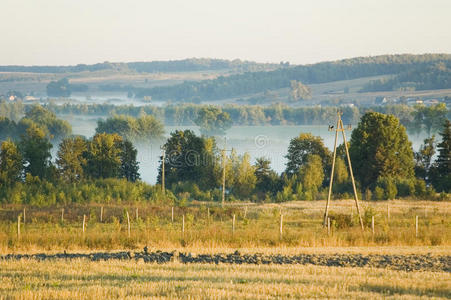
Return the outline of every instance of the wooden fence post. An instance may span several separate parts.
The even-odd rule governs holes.
[[[128,226],[128,235],[129,239],[131,235],[130,220],[129,213],[130,212],[126,211]]]
[[[171,212],[171,221],[173,224],[174,220],[174,207],[172,207]]]
[[[83,236],[85,233],[85,227],[86,219],[86,215],[83,215],[83,223],[82,228]]]
[[[138,213],[138,206],[136,209],[136,221],[138,221],[139,217],[139,213],[138,215],[139,211]]]
[[[372,230],[372,234],[374,237],[375,231],[374,225],[375,226],[374,220],[374,216],[372,216],[371,226]]]
[[[389,222],[390,220],[390,207],[388,203],[387,205],[387,218]]]
[[[25,227],[26,219],[26,209],[24,206],[23,211],[23,221]]]
[[[415,235],[417,239],[418,236],[418,216],[416,216],[415,219]]]
[[[327,232],[329,236],[330,234],[330,219],[328,216],[327,221]]]
[[[103,206],[101,206],[100,217],[100,222],[103,222]]]
[[[17,223],[17,236],[19,240],[20,238],[20,229],[21,217],[19,213]]]
[[[232,225],[232,235],[234,235],[235,229],[235,214],[233,214]]]
[[[62,208],[61,211],[61,223],[64,223],[64,208]]]
[[[247,205],[245,206],[244,217],[243,218],[245,219],[247,215],[248,206]]]
[[[284,238],[283,237],[283,214],[281,214],[280,217],[280,229],[279,227],[280,239]]]

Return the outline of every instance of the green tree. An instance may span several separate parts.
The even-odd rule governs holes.
[[[269,192],[274,196],[281,188],[281,182],[280,178],[276,172],[270,168],[270,164],[271,164],[270,160],[264,157],[261,157],[256,159],[254,166],[256,181],[256,190],[258,194],[263,195]]]
[[[199,126],[202,134],[209,135],[225,135],[225,133],[232,125],[232,121],[230,116],[228,112],[223,112],[220,108],[213,106],[203,107],[199,110],[197,118],[194,121],[195,124]]]
[[[122,160],[121,162],[122,149],[121,145],[123,140],[119,135],[115,134],[97,133],[88,144],[88,149],[86,157],[87,161],[85,171],[91,178],[114,178],[119,177],[121,170]]]
[[[302,185],[304,197],[305,200],[314,200],[318,191],[321,186],[324,179],[324,175],[322,163],[322,160],[320,156],[315,154],[312,154],[307,156],[306,164],[301,167],[299,171],[299,175],[300,181]]]
[[[137,161],[137,150],[130,141],[126,140],[122,142],[121,163],[121,168],[120,177],[126,178],[129,181],[135,182],[135,181],[140,179],[139,168],[139,164]]]
[[[307,86],[298,81],[294,80],[290,80],[290,94],[292,101],[304,100],[311,99],[311,89]]]
[[[405,127],[400,124],[398,119],[392,115],[387,115],[375,112],[367,112],[361,119],[357,127],[352,133],[349,152],[351,157],[354,174],[361,184],[364,189],[375,183],[379,177],[406,178],[412,178],[414,175],[414,164],[412,147],[406,133]]]
[[[443,131],[439,133],[441,137],[441,143],[437,144],[438,156],[435,163],[433,180],[434,186],[437,191],[441,191],[450,192],[451,190],[451,120],[446,120],[443,125]]]
[[[203,189],[211,189],[217,186],[219,182],[217,176],[219,168],[218,163],[216,146],[213,140],[196,136],[192,130],[176,130],[170,134],[170,136],[164,146],[166,152],[165,161],[165,183],[168,187],[179,182],[193,182]],[[162,175],[162,161],[159,168],[159,174],[156,182],[161,183]]]
[[[420,105],[416,106],[414,112],[412,113],[414,117],[414,127],[416,128],[416,132],[421,132],[421,130],[425,130],[430,137],[431,132],[436,132],[440,130],[444,122],[445,122],[448,111],[444,103],[440,103],[435,105],[429,106]]]
[[[416,176],[421,178],[424,180],[428,180],[429,176],[430,169],[432,165],[432,159],[435,154],[435,135],[431,135],[433,136],[429,138],[426,138],[423,143],[420,147],[419,151],[414,153],[415,161],[416,165],[415,166],[415,172]]]
[[[306,164],[309,155],[318,155],[321,159],[321,163],[323,170],[323,174],[328,174],[328,170],[330,170],[331,156],[330,152],[324,145],[323,140],[319,137],[314,136],[309,133],[301,133],[298,138],[293,138],[290,142],[288,150],[287,159],[288,160],[286,170],[285,172],[290,176],[298,173],[300,168]]]
[[[54,113],[50,111],[39,105],[32,105],[31,108],[27,110],[23,119],[31,120],[39,126],[48,136],[52,140],[58,140],[66,137],[70,135],[72,131],[71,125],[65,120],[58,119]]]
[[[16,144],[10,140],[7,140],[2,143],[1,147],[0,158],[0,184],[6,186],[12,186],[16,182],[20,181],[23,176],[23,162],[22,157]]]
[[[250,164],[250,158],[249,154],[245,153],[244,155],[240,157],[236,162],[233,167],[233,172],[234,180],[231,186],[231,190],[234,195],[242,199],[247,198],[253,193],[256,183],[256,177],[254,171],[255,171],[254,167]]]
[[[33,176],[37,176],[42,179],[50,178],[51,174],[51,155],[50,151],[52,147],[52,145],[48,140],[45,135],[44,131],[35,125],[33,125],[27,129],[25,134],[23,134],[19,143],[19,148],[24,160],[25,164],[25,173],[29,173]]]
[[[65,139],[60,143],[56,161],[58,169],[59,174],[61,179],[67,182],[75,182],[81,180],[84,176],[83,170],[86,166],[87,161],[86,160],[87,142],[81,137],[73,137]]]

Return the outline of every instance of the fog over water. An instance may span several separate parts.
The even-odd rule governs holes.
[[[227,149],[234,149],[240,154],[249,153],[253,163],[256,158],[264,156],[271,160],[271,167],[279,174],[284,171],[286,162],[285,158],[290,140],[302,133],[310,133],[323,139],[326,146],[332,150],[335,136],[334,131],[328,131],[328,125],[318,126],[235,126],[228,130],[226,135],[227,143]],[[143,180],[151,184],[155,183],[158,171],[159,161],[161,154],[160,143],[145,145],[136,145],[138,150],[138,160],[140,164],[140,173]],[[70,122],[72,126],[74,134],[78,134],[89,138],[94,135],[97,121],[101,117],[91,116],[59,116]],[[200,134],[198,126],[165,126],[165,136],[168,137],[171,132],[177,129],[192,129],[196,134]],[[423,133],[419,135],[409,135],[414,150],[417,151],[427,134]],[[224,138],[218,138],[217,142],[218,147],[222,149],[224,142]],[[347,141],[351,135],[352,130],[346,132]],[[342,143],[342,137],[340,133],[338,143]]]

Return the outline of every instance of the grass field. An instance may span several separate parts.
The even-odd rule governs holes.
[[[197,248],[254,248],[341,247],[406,246],[451,246],[451,202],[409,201],[363,202],[365,231],[361,232],[353,200],[332,201],[331,210],[331,227],[330,232],[321,225],[325,201],[303,201],[280,204],[230,204],[224,209],[216,205],[195,204],[185,207],[174,207],[174,220],[172,220],[172,207],[151,206],[141,203],[130,205],[74,205],[64,207],[64,215],[61,221],[62,207],[42,208],[26,208],[24,225],[23,220],[23,207],[5,206],[0,212],[0,253],[8,253],[12,251],[104,250],[123,249],[141,249],[146,246],[156,249]],[[20,237],[18,235],[17,218],[21,215]],[[281,213],[283,216],[282,237],[280,233],[280,225]],[[86,216],[85,230],[83,233],[83,216]],[[128,228],[127,211],[130,219],[130,234]],[[371,228],[372,217],[374,217],[374,234]],[[418,215],[418,232],[415,224]]]
[[[418,299],[422,298],[449,299],[451,295],[449,283],[451,279],[450,273],[436,272],[407,272],[365,268],[346,268],[307,266],[265,266],[207,265],[203,264],[193,265],[186,265],[175,262],[163,265],[128,262],[90,262],[81,260],[73,261],[40,262],[23,260],[15,262],[0,261],[0,298],[9,299],[132,299],[153,298],[170,299],[276,299],[323,298],[386,299]]]

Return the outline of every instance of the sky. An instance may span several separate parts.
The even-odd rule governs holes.
[[[89,64],[107,61],[116,62],[171,60],[198,57],[247,60],[276,63],[288,61],[292,64],[305,64],[361,56],[407,53],[451,53],[451,0],[445,0],[287,0],[161,0],[0,0],[0,65],[73,65],[82,63]]]

